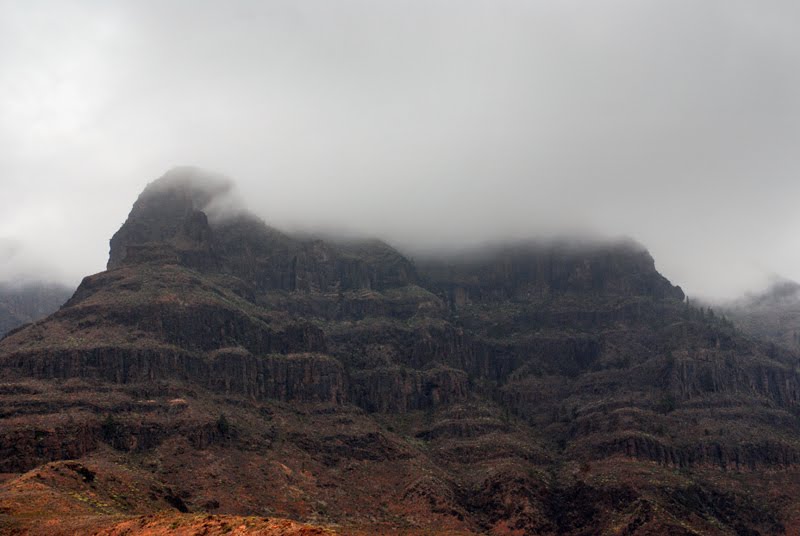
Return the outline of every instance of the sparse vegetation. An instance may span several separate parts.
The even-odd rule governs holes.
[[[1,473],[25,473],[0,486],[0,505],[16,519],[114,524],[120,532],[138,527],[220,533],[265,526],[273,520],[226,517],[231,510],[338,525],[343,533],[435,532],[445,526],[454,533],[585,533],[630,531],[716,533],[751,531],[775,534],[800,506],[800,438],[797,431],[799,375],[785,351],[742,336],[720,311],[691,303],[653,268],[652,258],[638,248],[616,245],[578,249],[519,246],[468,259],[414,264],[387,246],[373,243],[357,247],[289,237],[252,220],[231,222],[204,235],[202,217],[189,223],[200,244],[181,235],[132,250],[134,257],[86,280],[71,304],[56,315],[0,340]],[[162,224],[157,216],[134,213],[148,233]]]

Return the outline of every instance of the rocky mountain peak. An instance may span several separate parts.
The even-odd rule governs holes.
[[[92,526],[174,508],[176,514],[275,515],[333,523],[353,534],[435,534],[444,527],[452,534],[637,534],[782,534],[800,526],[800,355],[743,337],[726,318],[682,301],[683,293],[660,275],[645,248],[630,242],[515,243],[412,261],[384,242],[287,235],[251,215],[210,219],[215,204],[230,192],[230,182],[191,168],[179,168],[147,186],[113,240],[109,270],[86,278],[70,301],[52,315],[0,338],[0,472],[19,474],[0,485],[0,533],[25,533],[49,514],[80,506],[74,497],[91,497],[104,507],[87,513],[61,533],[98,533]]]
[[[361,240],[341,242],[313,237],[292,237],[268,226],[264,221],[237,205],[231,195],[233,184],[227,177],[190,167],[174,168],[146,187],[135,203],[126,221],[112,238],[108,269],[114,269],[126,265],[143,263],[178,264],[209,273],[233,275],[258,290],[275,289],[311,292],[336,292],[346,289],[371,289],[405,285],[416,280],[416,273],[412,263],[393,248],[377,240]]]
[[[126,221],[110,240],[109,270],[125,263],[161,257],[177,257],[183,252],[209,250],[211,233],[206,211],[213,202],[231,191],[233,183],[224,176],[192,167],[175,167],[160,178],[148,184],[135,203]]]

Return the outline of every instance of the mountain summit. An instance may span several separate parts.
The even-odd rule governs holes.
[[[23,531],[46,525],[55,532],[117,534],[135,527],[218,531],[252,522],[238,516],[290,518],[285,527],[345,534],[773,534],[799,527],[800,389],[797,355],[744,338],[728,321],[686,304],[683,292],[658,273],[650,253],[632,242],[564,242],[503,244],[469,252],[412,260],[381,241],[334,241],[292,236],[272,228],[248,212],[217,210],[232,188],[229,180],[191,168],[177,168],[146,187],[111,243],[108,270],[85,278],[71,299],[58,312],[0,339],[0,471],[9,475],[0,486],[0,530]]]
[[[226,178],[189,167],[173,168],[159,179],[149,184],[136,201],[125,223],[112,238],[108,269],[120,266],[129,256],[135,258],[140,251],[149,248],[174,248],[174,253],[183,252],[207,245],[209,229],[206,210],[212,202],[230,191],[233,183]]]

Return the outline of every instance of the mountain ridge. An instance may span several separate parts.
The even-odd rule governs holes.
[[[636,243],[573,245],[531,243],[497,246],[482,253],[412,261],[381,241],[338,243],[282,233],[245,213],[206,215],[215,191],[227,195],[231,183],[184,167],[149,185],[112,241],[108,271],[86,277],[68,303],[54,315],[0,339],[0,447],[1,471],[18,475],[0,487],[0,527],[25,528],[18,502],[31,478],[42,480],[59,505],[76,492],[95,498],[94,516],[107,512],[124,519],[168,509],[236,515],[273,515],[355,531],[470,534],[593,534],[598,532],[637,534],[776,534],[800,525],[800,508],[790,479],[779,489],[765,489],[764,475],[780,469],[790,476],[800,473],[800,378],[797,355],[750,340],[722,319],[687,304],[682,291],[656,272],[653,258]],[[64,481],[67,463],[81,463],[104,484]],[[123,501],[115,481],[130,484]]]

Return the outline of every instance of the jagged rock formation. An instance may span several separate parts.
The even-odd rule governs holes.
[[[208,175],[194,168],[177,168],[166,174],[163,178],[148,185],[135,204],[126,222],[111,240],[108,269],[145,262],[172,262],[206,272],[229,274],[252,286],[252,291],[295,290],[325,293],[361,289],[382,290],[414,283],[416,277],[413,264],[388,246],[378,241],[334,245],[318,240],[295,240],[267,226],[256,217],[244,211],[220,215],[220,220],[213,230],[204,209],[231,187],[226,179]]]
[[[639,245],[625,241],[602,243],[522,243],[414,261],[379,241],[346,242],[294,237],[272,229],[247,211],[225,212],[219,208],[229,181],[182,167],[149,184],[112,240],[108,271],[85,278],[66,306],[45,320],[10,334],[0,341],[0,472],[31,472],[0,486],[0,528],[24,528],[23,493],[32,494],[31,478],[47,482],[48,497],[95,496],[96,514],[141,515],[163,508],[234,515],[273,515],[347,526],[346,533],[428,532],[515,534],[730,534],[779,533],[800,523],[793,475],[800,473],[800,378],[797,355],[747,339],[726,322],[688,305],[681,291],[657,272],[652,257]],[[51,474],[64,459],[78,460],[98,483],[66,481]],[[121,495],[118,482],[131,484]]]

